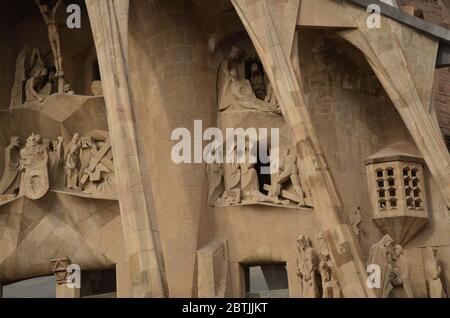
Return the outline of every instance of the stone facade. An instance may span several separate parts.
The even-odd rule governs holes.
[[[450,41],[433,28],[449,28],[450,14],[446,1],[373,1],[399,14],[382,15],[380,28],[372,28],[368,22],[374,16],[358,1],[311,0],[166,0],[97,0],[73,1],[80,10],[81,28],[68,28],[65,1],[27,1],[1,3],[0,54],[2,58],[0,88],[0,188],[0,287],[41,276],[56,275],[56,297],[202,297],[381,298],[447,297],[450,286],[450,240],[448,224],[450,201],[450,157],[447,146],[450,133],[449,68],[435,69],[441,46]],[[413,21],[399,10],[415,16]]]

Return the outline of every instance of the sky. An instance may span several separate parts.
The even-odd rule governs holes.
[[[3,287],[3,298],[55,298],[56,288],[56,281],[54,276],[48,276],[44,277],[40,277],[26,280],[18,282],[13,284],[7,285]]]

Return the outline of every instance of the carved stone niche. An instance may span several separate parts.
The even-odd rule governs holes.
[[[371,218],[383,234],[389,234],[399,245],[404,245],[428,223],[428,216],[426,200],[426,192],[423,173],[424,160],[420,156],[398,150],[399,148],[387,147],[365,159],[369,191],[375,217]]]

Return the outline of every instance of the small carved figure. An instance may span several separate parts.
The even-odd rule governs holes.
[[[247,144],[245,148],[245,162],[240,164],[241,178],[241,187],[243,199],[249,200],[253,200],[258,201],[259,195],[258,197],[259,189],[259,182],[257,173],[255,167],[255,163],[251,163],[249,144]]]
[[[319,272],[321,277],[322,283],[322,298],[341,298],[341,292],[336,273],[335,263],[332,259],[331,255],[325,241],[324,234],[323,232],[320,232],[317,239],[319,248]]]
[[[428,290],[429,298],[444,298],[446,297],[441,279],[442,268],[438,265],[438,261],[434,254],[434,250],[430,247],[423,248],[423,255],[425,271],[425,276]]]
[[[58,9],[63,1],[61,0],[57,0],[51,9],[48,5],[41,4],[41,0],[35,0],[36,3],[41,13],[48,28],[48,35],[51,48],[53,53],[54,59],[54,64],[56,71],[56,77],[58,80],[58,92],[63,93],[64,91],[64,87],[62,58],[59,33],[56,20],[56,14]]]
[[[273,176],[272,184],[271,184],[268,196],[274,203],[279,204],[280,202],[279,196],[281,195],[287,199],[294,200],[298,203],[299,206],[305,205],[304,197],[304,193],[301,187],[296,162],[297,159],[295,155],[291,154],[290,149],[287,149],[285,153],[284,157],[280,163],[280,170],[278,174]],[[293,186],[296,195],[289,193],[282,188],[285,184],[285,183],[290,180]]]
[[[362,231],[360,228],[362,223],[361,207],[360,209],[359,205],[356,209],[351,212],[350,219],[350,223],[355,234],[357,238],[359,238]]]
[[[312,244],[310,239],[303,235],[300,235],[297,240],[298,245],[299,257],[297,261],[297,276],[301,278],[303,298],[318,298],[319,296],[317,280],[316,276],[317,266],[318,261],[316,251],[312,248]]]
[[[208,180],[209,187],[208,196],[208,201],[210,205],[214,205],[215,202],[220,196],[223,192],[224,188],[222,180],[223,178],[223,171],[222,164],[214,162],[206,165]]]
[[[20,152],[20,171],[22,172],[20,184],[20,190],[19,195],[23,194],[30,199],[35,200],[44,196],[47,192],[49,188],[48,165],[48,154],[44,144],[40,135],[33,134],[27,139],[26,146]]]
[[[14,84],[11,90],[11,97],[10,108],[23,104],[24,86],[27,79],[27,75],[28,59],[30,54],[31,48],[26,46],[19,54],[16,60],[16,64]]]
[[[80,143],[80,137],[78,133],[75,133],[71,141],[67,146],[65,162],[66,180],[66,187],[70,189],[79,189],[78,182],[78,176],[80,161],[79,163]]]
[[[16,136],[10,137],[10,143],[5,149],[5,167],[3,175],[0,181],[0,195],[11,194],[17,194],[19,190],[20,182],[19,172],[20,164],[20,138]]]
[[[369,257],[367,265],[374,265],[379,266],[380,271],[380,275],[379,280],[380,284],[379,288],[373,289],[379,298],[388,298],[391,291],[392,291],[393,287],[391,283],[391,279],[394,275],[393,268],[393,258],[394,252],[392,242],[393,244],[393,239],[389,235],[385,235],[379,242],[372,245],[369,252]]]
[[[81,147],[84,147],[80,155],[83,172],[79,183],[85,193],[89,193],[93,195],[103,195],[112,193],[116,191],[116,184],[114,170],[113,160],[110,142],[108,137],[104,140],[96,142],[92,137],[84,136],[81,143]],[[89,161],[87,166],[85,167],[88,157]],[[81,168],[80,170],[80,176],[81,174]]]
[[[218,83],[219,99],[218,98],[219,106],[219,111],[223,111],[231,107],[249,109],[272,113],[277,112],[277,109],[267,103],[263,100],[257,98],[249,80],[241,78],[235,65],[242,54],[241,50],[235,47],[233,47],[228,57],[221,64]]]
[[[233,152],[234,159],[232,163],[227,163],[223,164],[223,172],[224,184],[225,190],[223,196],[226,205],[228,205],[240,203],[241,198],[240,197],[240,186],[241,178],[240,165],[237,161],[236,146]]]
[[[64,159],[64,147],[63,149],[64,137],[60,136],[55,140],[51,140],[51,145],[49,150],[50,174],[51,178],[52,186],[62,186],[63,183],[61,171],[62,171]]]
[[[390,280],[395,288],[399,287],[404,291],[397,298],[413,298],[412,286],[411,281],[409,270],[409,266],[408,261],[404,255],[402,246],[398,245],[394,245],[394,252],[393,257],[394,265],[393,269],[394,277]]]

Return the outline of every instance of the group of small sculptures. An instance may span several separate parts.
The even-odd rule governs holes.
[[[341,297],[341,291],[336,273],[335,263],[332,258],[322,232],[320,232],[317,241],[318,251],[313,247],[312,242],[308,237],[302,235],[297,239],[299,256],[297,263],[297,275],[301,281],[303,298],[337,298]],[[407,260],[402,246],[393,244],[393,240],[389,235],[385,235],[380,241],[372,245],[367,263],[369,269],[376,268],[371,266],[375,265],[379,270],[379,277],[373,278],[379,280],[378,285],[373,281],[372,283],[376,296],[380,298],[414,298],[408,258]],[[445,293],[441,279],[442,270],[432,248],[427,247],[422,249],[423,253],[425,277],[427,286],[427,290],[429,298],[445,298]]]
[[[16,66],[14,84],[11,90],[11,98],[10,107],[17,107],[25,103],[43,102],[49,95],[55,92],[73,94],[70,84],[65,84],[59,33],[56,21],[56,14],[58,9],[62,3],[62,0],[58,0],[51,6],[41,3],[41,0],[34,0],[40,11],[48,28],[48,36],[53,55],[53,67],[47,68],[43,59],[39,48],[26,46],[19,54],[16,60]]]
[[[208,202],[214,206],[228,206],[240,204],[265,203],[289,206],[293,202],[299,206],[306,206],[305,198],[305,194],[301,186],[295,155],[291,153],[291,150],[287,149],[284,155],[281,159],[278,172],[271,175],[271,185],[264,184],[263,188],[268,194],[261,193],[258,173],[256,169],[256,164],[247,160],[243,163],[212,163],[207,165],[207,172],[209,185]],[[245,151],[249,151],[248,146]],[[245,158],[250,158],[247,154]]]
[[[64,137],[59,137],[55,140],[45,139],[34,133],[27,139],[25,147],[21,148],[20,138],[16,136],[10,138],[10,144],[5,149],[5,167],[3,175],[0,181],[0,196],[14,197],[23,195],[34,200],[43,197],[48,191],[50,186],[54,188],[65,188],[96,196],[109,195],[115,191],[115,185],[113,161],[111,147],[107,133],[96,132],[95,136],[87,135],[80,137],[79,133],[74,134],[70,142],[64,146]]]
[[[375,264],[379,266],[381,271],[380,284],[379,288],[375,289],[377,296],[382,298],[393,297],[391,296],[414,298],[408,260],[404,254],[402,245],[394,245],[393,240],[389,235],[385,235],[379,242],[372,245],[369,254],[368,264]],[[428,294],[429,298],[444,298],[445,294],[441,278],[441,268],[438,264],[438,261],[431,246],[423,249],[424,268]]]
[[[317,242],[318,248],[318,252],[313,248],[311,239],[303,235],[299,236],[297,240],[298,246],[299,257],[297,261],[297,276],[300,278],[301,282],[303,298],[341,298],[341,291],[335,269],[335,265],[325,241],[322,231],[318,237]]]
[[[262,68],[259,63],[255,60],[249,64],[249,70],[248,79],[240,75],[237,67],[240,63],[241,59],[244,54],[242,50],[234,46],[231,51],[221,64],[218,77],[218,97],[219,111],[234,110],[251,110],[260,111],[268,113],[281,114],[280,108],[274,91]]]

